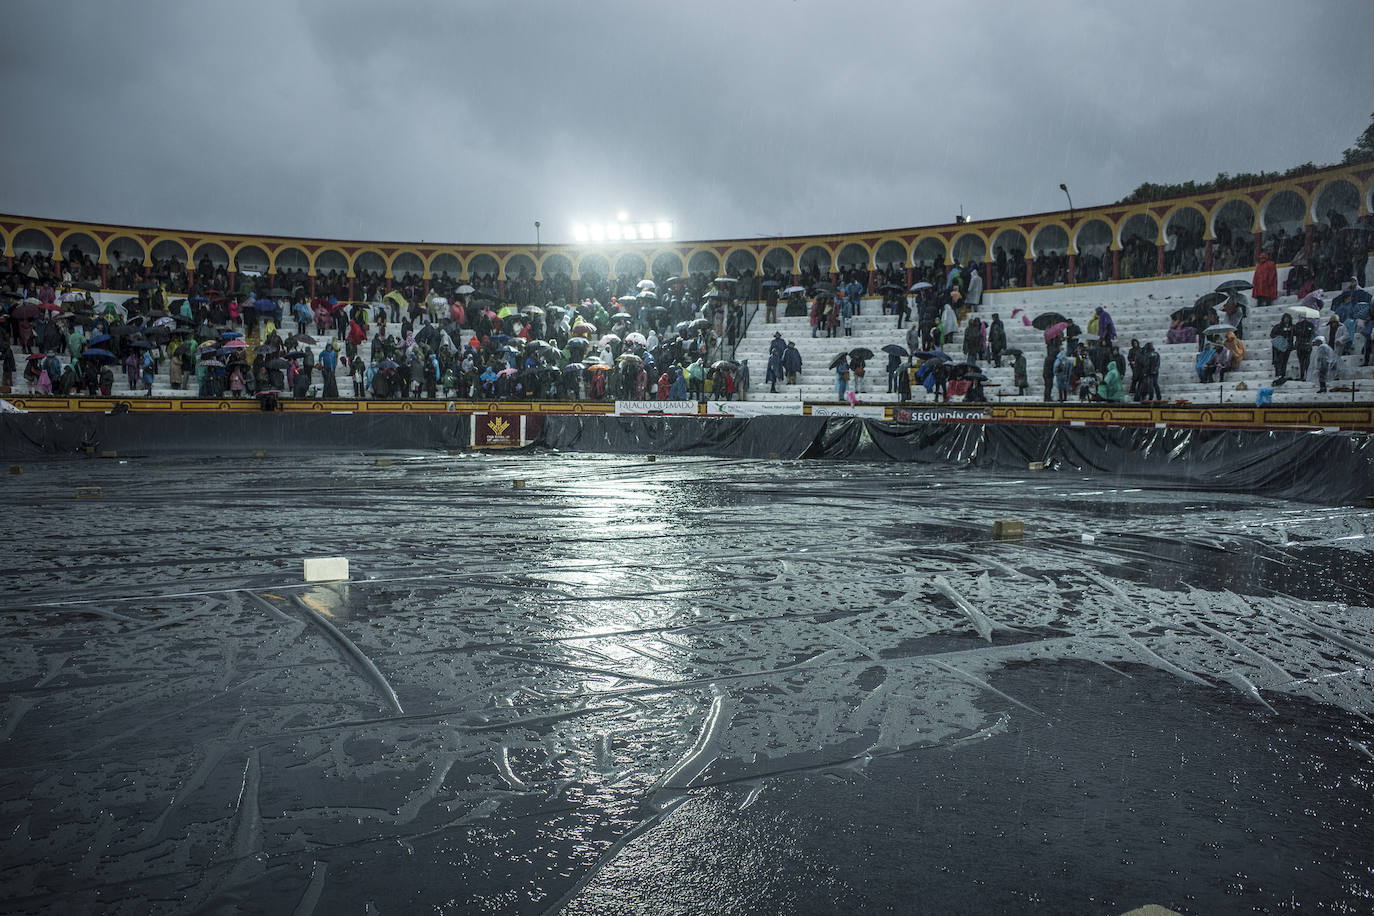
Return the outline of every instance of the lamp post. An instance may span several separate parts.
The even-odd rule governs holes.
[[[1075,218],[1074,209],[1071,196],[1065,182],[1058,185],[1065,194],[1069,204],[1071,225]]]
[[[536,257],[538,257],[540,250],[540,234],[541,222],[537,219],[534,223],[536,231]]]

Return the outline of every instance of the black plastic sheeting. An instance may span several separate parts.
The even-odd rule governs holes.
[[[810,452],[826,427],[826,418],[793,416],[742,418],[717,418],[642,416],[633,417],[552,415],[546,418],[538,445],[569,451],[640,454],[689,454],[744,458],[800,458]]]
[[[71,413],[0,414],[0,457],[13,458],[77,455],[87,448],[130,455],[159,454],[241,455],[254,450],[268,450],[278,453],[330,450],[362,451],[466,448],[469,444],[470,420],[466,414],[358,414],[346,415],[293,413],[147,414],[117,414]]]
[[[896,424],[856,418],[766,417],[747,419],[550,416],[538,444],[565,450],[620,453],[698,454],[726,457],[773,457],[932,464],[1026,473],[1033,462],[1043,462],[1050,471],[1072,471],[1160,488],[1211,489],[1223,492],[1250,492],[1325,504],[1348,504],[1374,492],[1374,444],[1366,434],[1328,434],[1299,431],[1251,431],[1169,428],[1073,427],[948,423]]]
[[[1328,504],[1347,504],[1374,492],[1374,441],[1367,434],[1336,434],[1301,431],[1264,431],[1180,428],[1081,427],[935,423],[902,425],[855,419],[831,419],[809,457],[855,460],[940,463],[984,469],[1026,471],[1032,462],[1043,462],[1047,468],[1148,483],[1155,488],[1168,487],[1254,493]]]

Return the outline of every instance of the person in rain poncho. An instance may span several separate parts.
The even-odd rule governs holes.
[[[1118,364],[1114,361],[1109,361],[1103,380],[1098,386],[1097,395],[1101,400],[1113,402],[1121,402],[1126,400]]]
[[[1117,335],[1113,320],[1110,315],[1104,307],[1098,306],[1095,310],[1095,314],[1097,326],[1096,332],[1099,340],[1109,346]]]
[[[970,307],[977,309],[981,304],[981,299],[984,287],[983,281],[978,270],[971,266],[969,269],[967,293],[965,300]]]
[[[1252,292],[1255,298],[1256,307],[1265,307],[1270,306],[1278,295],[1277,273],[1275,264],[1266,253],[1261,252],[1258,257],[1252,280]]]
[[[1054,359],[1053,372],[1055,387],[1058,401],[1063,402],[1067,400],[1071,384],[1074,360],[1067,350],[1061,350]]]
[[[1238,368],[1246,353],[1245,343],[1232,331],[1228,331],[1222,345],[1230,353],[1229,368],[1233,370]]]
[[[836,396],[836,400],[844,400],[848,386],[849,368],[847,361],[842,358],[836,365],[834,369],[835,374],[834,381]]]
[[[792,385],[798,384],[799,375],[802,370],[803,362],[802,357],[794,342],[789,341],[783,354],[782,359],[783,370],[786,374],[787,384]]]
[[[1315,375],[1319,386],[1318,392],[1327,392],[1327,381],[1339,377],[1340,359],[1335,350],[1327,342],[1325,337],[1317,336],[1314,340],[1312,371]]]
[[[321,353],[317,364],[321,375],[323,386],[323,398],[339,398],[336,374],[338,363],[338,357],[332,340],[327,343],[325,348]]]
[[[1029,387],[1028,382],[1028,369],[1025,357],[1022,352],[1017,351],[1013,363],[1014,383],[1018,390],[1018,395],[1024,396],[1028,391]]]

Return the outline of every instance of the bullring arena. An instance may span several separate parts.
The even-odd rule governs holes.
[[[851,235],[660,244],[452,245],[249,236],[0,216],[16,367],[0,416],[7,531],[0,617],[6,685],[0,735],[4,844],[0,889],[7,912],[1049,912],[1365,910],[1373,888],[1370,549],[1374,528],[1374,373],[1360,356],[1368,302],[1333,373],[1276,379],[1270,327],[1315,305],[1317,329],[1346,325],[1344,257],[1367,252],[1374,166],[1360,164],[1222,193]],[[1102,339],[1101,306],[1121,343],[1152,344],[1161,395],[1135,400],[1084,369],[1062,401],[1041,375],[1048,344]],[[18,321],[59,327],[51,352],[76,389],[42,394],[19,344]],[[1213,325],[1240,331],[1246,354],[1204,382],[1198,357]],[[1006,332],[1001,361],[961,348],[970,324],[998,314]],[[907,334],[940,299],[959,309],[933,348]],[[1246,293],[1261,253],[1277,264],[1278,295],[1265,304]],[[768,380],[774,335],[798,351],[800,371]],[[686,391],[657,391],[698,359],[710,374]],[[843,291],[849,313],[826,328],[828,309]],[[1029,364],[1023,393],[1012,350]]]

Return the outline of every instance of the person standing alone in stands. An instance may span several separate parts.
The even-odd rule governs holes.
[[[1261,252],[1258,257],[1252,280],[1252,292],[1255,298],[1255,307],[1260,308],[1271,306],[1278,294],[1276,266],[1267,253]]]

